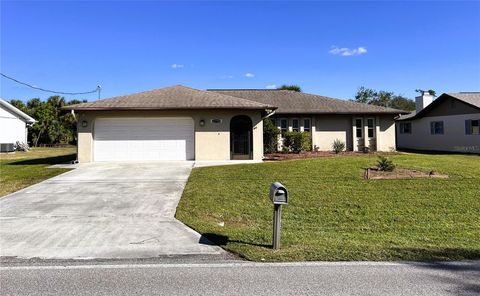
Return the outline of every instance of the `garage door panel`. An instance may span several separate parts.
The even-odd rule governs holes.
[[[95,123],[94,138],[94,161],[132,161],[155,160],[183,160],[194,159],[194,135],[193,120],[190,118],[114,118],[110,119],[97,119]]]

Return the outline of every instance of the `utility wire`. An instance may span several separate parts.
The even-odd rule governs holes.
[[[91,91],[83,92],[63,92],[50,90],[34,86],[30,84],[23,82],[20,81],[14,78],[8,76],[2,73],[0,73],[0,75],[7,79],[11,80],[15,82],[31,88],[34,89],[42,91],[47,92],[58,94],[71,95],[76,95],[89,94],[93,93],[98,92],[100,98],[100,92],[101,86],[97,85],[96,89]]]

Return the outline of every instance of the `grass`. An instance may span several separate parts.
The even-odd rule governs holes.
[[[0,197],[19,190],[26,187],[68,171],[68,169],[54,168],[47,168],[54,164],[67,162],[74,159],[76,155],[76,147],[69,147],[67,148],[34,148],[30,151],[26,152],[19,151],[14,153],[6,154],[0,154]]]
[[[332,260],[417,260],[421,261],[480,259],[480,156],[400,154],[390,156],[398,167],[425,170],[448,174],[450,179],[366,180],[362,178],[364,167],[375,165],[378,157],[372,155],[360,156],[346,156],[257,164],[200,168],[193,169],[177,211],[177,218],[226,249],[247,259],[257,261]],[[289,205],[283,206],[282,229],[282,246],[280,250],[271,250],[272,206],[268,197],[268,188],[273,181],[281,181],[289,190]]]

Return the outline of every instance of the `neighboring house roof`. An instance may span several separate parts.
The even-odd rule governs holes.
[[[449,96],[457,99],[473,106],[474,107],[480,108],[480,92],[460,92],[458,93],[447,93],[445,94]]]
[[[275,107],[268,104],[256,102],[245,99],[241,99],[224,94],[217,93],[195,89],[179,85],[168,87],[122,96],[115,97],[89,102],[66,106],[61,109],[66,110],[169,110],[192,109],[253,109],[257,110],[276,109]]]
[[[287,90],[244,89],[210,89],[209,91],[250,100],[279,107],[276,111],[277,114],[404,114],[409,112],[401,110],[360,103],[317,95]]]
[[[7,110],[16,115],[20,118],[27,123],[34,123],[37,121],[22,111],[17,108],[6,101],[0,98],[0,105],[6,109]]]
[[[409,114],[400,116],[397,120],[412,120],[423,117],[423,115],[427,113],[431,110],[438,106],[441,102],[450,98],[456,99],[469,105],[480,110],[480,92],[461,92],[457,93],[444,93],[423,109],[417,113],[415,111]]]

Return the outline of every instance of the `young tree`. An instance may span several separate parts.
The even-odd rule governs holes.
[[[301,87],[297,85],[292,84],[290,85],[284,84],[277,88],[280,90],[289,90],[298,92],[302,92]]]

